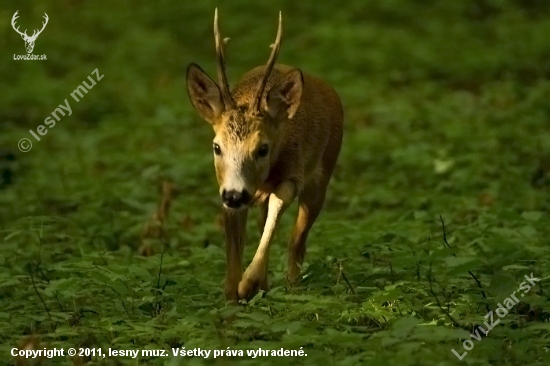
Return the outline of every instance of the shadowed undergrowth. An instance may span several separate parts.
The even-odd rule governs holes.
[[[35,54],[47,54],[48,61],[13,61],[11,54],[24,54],[23,43],[6,20],[0,28],[2,97],[0,101],[0,266],[0,359],[10,364],[10,348],[97,347],[119,349],[166,349],[171,357],[141,357],[145,364],[279,364],[283,363],[357,365],[452,365],[460,362],[450,350],[465,353],[462,342],[469,338],[475,347],[460,361],[470,365],[543,365],[549,362],[548,306],[550,178],[550,43],[550,7],[541,1],[484,0],[451,3],[433,0],[305,3],[286,1],[263,5],[241,0],[228,3],[42,1],[36,4],[5,1],[0,8],[1,19],[8,19],[19,9],[21,28],[32,28],[46,11],[51,21],[36,42]],[[344,144],[325,208],[310,234],[301,283],[292,287],[286,282],[286,243],[297,211],[294,205],[284,217],[270,255],[271,291],[240,307],[226,306],[223,299],[225,252],[218,216],[220,205],[212,164],[210,127],[195,115],[185,93],[184,67],[195,61],[214,76],[213,7],[219,6],[221,32],[231,39],[227,48],[228,74],[232,82],[249,69],[267,60],[279,9],[283,11],[284,33],[279,61],[323,77],[339,91],[346,109]],[[71,100],[72,115],[64,117],[37,142],[29,135],[96,68],[105,76],[78,102]],[[486,336],[482,334],[486,315],[505,301],[531,273],[540,279]],[[172,357],[172,348],[243,350],[243,358]],[[60,357],[48,362],[55,364],[137,364],[132,358],[78,359]],[[246,349],[301,349],[308,357],[247,357]],[[173,182],[168,213],[154,216],[168,181]],[[254,220],[250,220],[246,262],[250,261],[259,238]],[[24,137],[34,141],[30,153],[17,150],[17,142]]]

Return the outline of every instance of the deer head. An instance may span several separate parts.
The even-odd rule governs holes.
[[[20,34],[25,43],[25,46],[27,53],[32,53],[35,43],[37,38],[44,29],[47,24],[49,19],[46,12],[44,16],[45,21],[44,21],[41,30],[34,30],[32,35],[30,36],[27,35],[26,30],[23,32],[19,31],[19,26],[16,27],[16,20],[18,17],[18,10],[12,17],[11,23],[14,30],[19,34]]]
[[[218,85],[196,64],[190,64],[187,69],[187,89],[192,104],[201,117],[212,125],[215,133],[213,144],[216,174],[220,187],[220,194],[225,207],[235,209],[246,207],[259,187],[268,177],[272,164],[277,159],[280,143],[281,127],[285,121],[293,117],[300,103],[304,77],[299,69],[293,69],[287,73],[266,91],[266,86],[279,52],[282,33],[282,17],[280,12],[277,35],[270,57],[264,69],[263,76],[257,78],[257,83],[244,97],[234,98],[230,91],[226,74],[224,46],[228,39],[222,39],[218,26],[218,14],[216,9],[214,19],[214,30],[218,80]]]

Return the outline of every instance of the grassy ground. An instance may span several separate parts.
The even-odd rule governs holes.
[[[24,3],[7,0],[0,7],[1,86],[0,113],[0,361],[11,364],[11,348],[40,348],[166,349],[171,357],[95,357],[89,364],[241,364],[434,365],[544,365],[550,363],[548,309],[550,178],[550,3],[536,0],[382,1],[271,2],[268,6],[242,0],[227,3],[160,1],[48,1]],[[186,96],[184,74],[186,63],[196,62],[214,75],[212,20],[214,7],[219,6],[222,33],[231,38],[228,48],[228,75],[233,82],[248,69],[266,61],[276,28],[277,11],[282,9],[285,29],[280,61],[320,76],[335,86],[344,101],[346,116],[344,145],[323,213],[310,234],[304,276],[299,286],[290,288],[285,281],[286,243],[297,208],[286,213],[270,255],[272,291],[240,307],[226,306],[223,299],[224,241],[216,219],[220,208],[212,161],[210,127],[196,116]],[[103,77],[78,103],[70,98],[72,116],[64,116],[38,142],[30,135],[96,68]],[[48,61],[14,61],[12,54],[25,54],[22,40],[7,22],[18,9],[22,28],[35,28],[46,11],[51,20],[36,42],[35,54],[47,54]],[[142,234],[162,198],[161,182],[173,181],[177,189],[161,239]],[[479,327],[515,290],[520,300],[485,337]],[[172,348],[244,351],[244,357],[172,357]],[[245,350],[302,348],[308,357],[248,357]],[[245,259],[250,262],[259,234],[251,221]],[[43,364],[82,364],[86,359],[58,357]],[[528,290],[517,290],[531,272],[541,280]],[[34,141],[32,150],[24,154],[16,148],[21,137]],[[462,355],[468,338],[474,347],[460,362],[451,349]]]

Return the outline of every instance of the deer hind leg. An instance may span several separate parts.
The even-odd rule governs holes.
[[[268,198],[267,217],[259,246],[251,263],[246,270],[238,286],[238,294],[240,299],[251,299],[260,289],[268,291],[269,287],[267,276],[269,250],[275,229],[284,211],[290,204],[293,200],[295,195],[295,185],[290,181],[283,181]]]
[[[316,182],[306,186],[302,194],[299,198],[299,206],[297,219],[288,245],[288,279],[292,284],[296,281],[300,273],[300,268],[303,263],[306,251],[306,242],[309,231],[317,218],[323,206],[325,198],[328,182],[323,181],[321,182]]]
[[[238,300],[238,285],[242,278],[242,266],[243,252],[246,236],[247,209],[238,211],[224,209],[223,212],[225,236],[226,238],[226,267],[225,290],[225,296],[227,301],[234,301]]]

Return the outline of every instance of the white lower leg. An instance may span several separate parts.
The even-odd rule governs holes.
[[[275,229],[282,214],[294,198],[295,192],[295,187],[293,183],[289,181],[283,181],[269,197],[268,212],[266,222],[259,246],[251,263],[243,275],[243,279],[239,285],[239,295],[250,292],[250,286],[254,287],[260,281],[267,275],[267,265],[269,250],[272,239]]]

